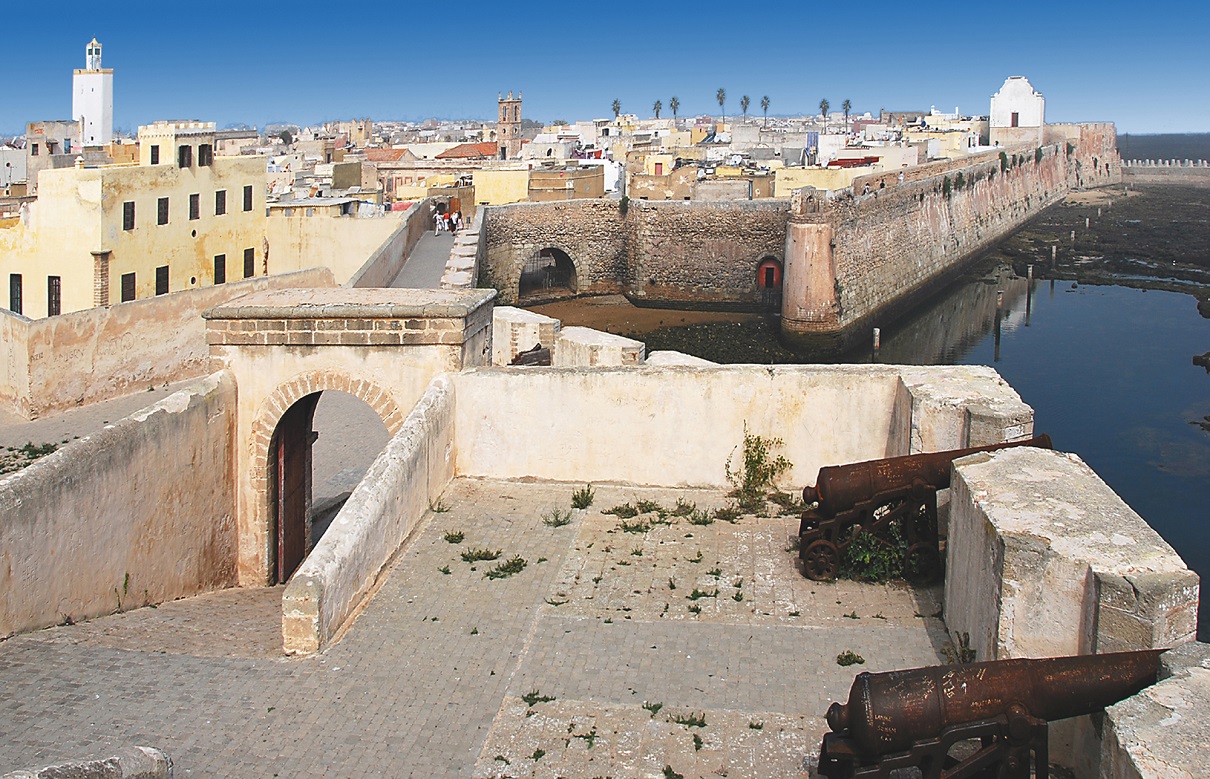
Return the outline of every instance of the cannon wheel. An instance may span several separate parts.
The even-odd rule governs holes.
[[[804,550],[802,557],[806,574],[809,578],[818,581],[830,581],[836,578],[839,571],[840,557],[839,550],[832,542],[822,539],[817,539]]]
[[[941,564],[940,555],[936,547],[929,543],[922,542],[911,545],[906,552],[904,564],[904,577],[912,584],[927,584],[935,581],[941,574]]]

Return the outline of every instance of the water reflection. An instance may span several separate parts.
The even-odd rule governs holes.
[[[1192,356],[1210,350],[1210,321],[1199,316],[1192,296],[1168,292],[1047,281],[1048,294],[1040,295],[1005,265],[992,265],[950,290],[905,322],[883,330],[878,362],[910,364],[985,364],[994,366],[1035,410],[1037,431],[1051,434],[1058,448],[1078,454],[1176,549],[1205,582],[1210,578],[1210,536],[1205,525],[1210,496],[1210,433],[1195,423],[1210,413],[1210,375],[1192,363]],[[1210,591],[1203,589],[1199,639],[1210,639]],[[848,359],[869,361],[869,347],[864,355],[851,355]]]

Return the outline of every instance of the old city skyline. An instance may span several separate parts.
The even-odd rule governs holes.
[[[1079,19],[1080,35],[1103,46],[1070,46],[1063,20],[1042,3],[1017,4],[1010,18],[994,8],[934,18],[910,9],[883,9],[866,16],[839,7],[802,9],[787,4],[766,6],[747,20],[729,6],[638,27],[598,16],[580,18],[562,6],[529,7],[504,14],[488,4],[468,3],[436,13],[443,24],[415,26],[417,10],[375,9],[375,29],[401,31],[393,43],[365,39],[364,19],[355,16],[319,29],[306,3],[291,5],[289,13],[236,25],[221,6],[204,18],[160,12],[153,19],[85,9],[56,25],[23,24],[27,34],[9,42],[14,60],[44,63],[8,85],[0,132],[18,134],[33,119],[66,118],[71,106],[63,66],[81,67],[80,43],[94,36],[106,45],[106,66],[116,70],[114,125],[126,131],[161,118],[195,118],[227,124],[310,123],[364,114],[379,119],[491,119],[491,99],[499,90],[524,89],[527,115],[544,122],[609,116],[615,98],[625,112],[650,117],[654,101],[679,97],[681,116],[720,113],[714,94],[720,85],[728,91],[724,114],[739,116],[741,95],[750,95],[749,116],[758,115],[761,96],[770,96],[770,116],[814,114],[822,97],[836,109],[847,98],[857,113],[921,108],[982,114],[991,91],[1008,75],[1027,75],[1054,107],[1053,121],[1115,121],[1120,132],[1195,132],[1210,126],[1207,101],[1192,99],[1206,88],[1184,63],[1182,42],[1207,21],[1205,8],[1167,6],[1184,20],[1175,26],[1169,13],[1128,20],[1104,7]],[[9,15],[18,24],[30,11],[16,10]],[[551,13],[564,23],[551,27]]]

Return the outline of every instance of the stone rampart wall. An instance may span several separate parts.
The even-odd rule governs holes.
[[[1210,187],[1210,163],[1204,160],[1129,160],[1123,164],[1123,182],[1127,184],[1206,187]]]
[[[395,552],[414,529],[453,477],[453,387],[448,377],[439,376],[432,381],[399,430],[377,458],[313,550],[287,584],[283,597],[283,645],[287,652],[316,652],[326,644],[368,593]]]
[[[631,200],[627,217],[628,289],[636,298],[659,301],[753,304],[758,291],[757,267],[768,256],[783,262],[788,202],[776,200],[708,202],[680,201],[652,202]]]
[[[31,321],[0,313],[0,335],[9,336],[0,339],[0,397],[14,413],[33,419],[51,412],[144,390],[150,385],[202,376],[211,368],[203,311],[242,295],[266,289],[328,287],[335,285],[330,269],[316,267],[305,271],[250,279]]]
[[[840,328],[849,327],[896,299],[910,295],[989,246],[1045,208],[1061,200],[1067,191],[1065,161],[1056,147],[1043,148],[1041,159],[1019,153],[1004,167],[997,156],[955,172],[898,187],[829,201],[820,215],[832,226]]]
[[[0,479],[0,546],[5,564],[0,565],[0,637],[147,605],[235,584],[236,543],[234,512],[234,433],[235,385],[230,375],[221,372],[46,456],[23,470]]]
[[[500,303],[511,304],[518,300],[521,273],[526,261],[544,248],[557,248],[568,254],[575,266],[576,276],[575,290],[580,293],[606,293],[622,291],[627,278],[626,255],[626,230],[619,203],[611,200],[590,199],[561,202],[519,204],[487,207],[484,211],[484,263],[480,270],[483,283],[500,291]]]
[[[409,256],[423,234],[432,227],[432,215],[431,199],[427,198],[414,204],[405,212],[401,223],[345,283],[337,274],[337,282],[349,287],[389,287],[398,275]],[[309,265],[324,264],[313,262]]]

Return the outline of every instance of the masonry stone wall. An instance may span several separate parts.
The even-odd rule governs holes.
[[[234,509],[234,415],[236,390],[232,376],[221,372],[75,442],[0,481],[0,637],[62,623],[113,613],[235,584],[236,540]]]
[[[635,298],[652,301],[751,304],[758,298],[757,267],[768,256],[783,262],[788,202],[784,201],[734,201],[705,203],[689,201],[645,202],[631,200],[627,217],[628,290]]]
[[[1210,187],[1210,163],[1204,160],[1129,160],[1123,164],[1123,182],[1127,184],[1144,185],[1182,186],[1205,188]]]
[[[622,291],[626,280],[626,233],[620,203],[610,200],[591,199],[561,202],[517,204],[484,208],[484,263],[480,270],[482,284],[499,289],[501,304],[517,303],[521,275],[525,262],[545,248],[557,248],[566,253],[575,265],[577,293],[609,293]]]
[[[202,311],[237,297],[259,290],[331,287],[335,283],[330,269],[314,268],[305,271],[250,279],[32,321],[0,313],[0,386],[0,399],[10,411],[31,419],[59,410],[146,390],[149,385],[203,376],[211,369]]]

